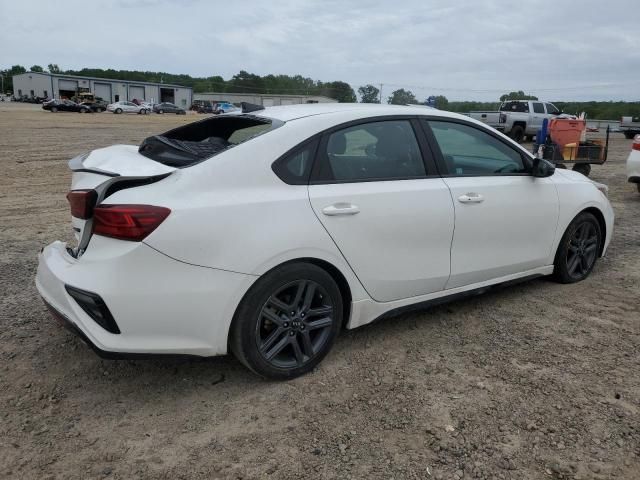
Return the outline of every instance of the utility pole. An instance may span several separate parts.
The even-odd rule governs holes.
[[[380,83],[379,98],[379,102],[381,105],[382,101],[382,93],[383,83]]]

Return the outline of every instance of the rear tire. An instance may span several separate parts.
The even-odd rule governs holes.
[[[554,271],[553,276],[555,280],[561,283],[574,283],[585,279],[593,270],[600,252],[603,239],[600,225],[594,215],[588,212],[581,212],[570,224],[564,234],[558,247],[554,263]]]
[[[52,107],[51,110],[52,113],[56,113],[58,110],[58,108],[56,107]]]
[[[165,112],[161,109],[160,109],[156,112],[159,114],[163,114]]]
[[[590,173],[591,169],[591,165],[587,163],[578,163],[573,166],[572,170],[580,173],[587,177]]]
[[[329,352],[340,330],[343,310],[341,294],[335,281],[326,271],[314,265],[306,263],[291,263],[264,274],[246,293],[236,312],[230,329],[229,340],[230,349],[239,361],[257,374],[270,379],[285,380],[295,378],[312,370]]]
[[[114,112],[116,114],[120,114],[122,113],[122,109],[121,108],[117,108]]]
[[[512,129],[510,133],[511,134],[511,138],[518,143],[521,143],[524,137],[524,132],[525,134],[523,127],[519,125],[515,125]]]

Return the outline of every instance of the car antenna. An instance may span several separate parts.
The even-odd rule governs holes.
[[[256,111],[264,110],[266,108],[265,107],[261,105],[253,104],[246,102],[241,102],[241,105],[242,113],[250,113]]]

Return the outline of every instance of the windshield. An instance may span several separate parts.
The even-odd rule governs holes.
[[[162,134],[149,137],[143,141],[139,148],[139,152],[146,157],[165,165],[180,168],[185,168],[210,158],[223,151],[250,140],[282,125],[282,121],[249,115],[232,115],[211,118],[189,124],[169,131]]]

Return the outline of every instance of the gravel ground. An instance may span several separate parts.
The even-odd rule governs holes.
[[[116,143],[137,143],[144,137],[193,120],[194,116],[46,113],[34,105],[0,104],[0,219],[0,477],[25,479],[146,478],[268,478],[575,479],[640,478],[640,225],[640,195],[626,180],[623,167],[631,142],[615,133],[607,164],[593,167],[592,178],[608,184],[616,216],[616,229],[609,252],[586,281],[572,286],[537,280],[475,298],[392,319],[343,334],[317,371],[288,383],[272,383],[256,378],[231,357],[196,360],[105,361],[51,319],[34,288],[37,251],[46,243],[71,236],[65,195],[71,178],[65,161],[83,151]]]

